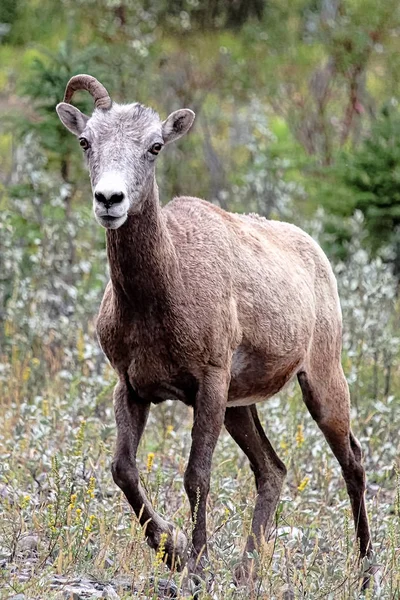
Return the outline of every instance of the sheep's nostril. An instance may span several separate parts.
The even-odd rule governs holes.
[[[111,196],[108,201],[108,202],[110,205],[115,204],[122,202],[125,196],[124,197],[124,193],[120,192],[121,193],[116,193]]]
[[[102,203],[105,204],[107,203],[107,200],[105,196],[100,192],[95,192],[95,198],[97,201]]]
[[[104,204],[105,207],[108,208],[115,204],[122,202],[126,195],[122,192],[112,194],[108,197],[102,193],[97,191],[94,195],[97,202]]]

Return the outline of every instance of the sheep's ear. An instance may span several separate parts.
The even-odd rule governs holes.
[[[60,102],[56,107],[56,110],[59,117],[64,126],[71,132],[75,135],[78,136],[83,132],[89,119],[89,117],[84,114],[78,109],[72,105],[64,102]]]
[[[191,109],[180,109],[170,114],[166,120],[162,124],[162,134],[165,144],[169,143],[181,137],[188,132],[193,123],[196,114]]]

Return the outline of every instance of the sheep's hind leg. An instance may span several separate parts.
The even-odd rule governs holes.
[[[134,511],[140,523],[145,529],[149,546],[156,550],[159,546],[162,534],[168,534],[164,546],[168,565],[179,570],[183,567],[185,550],[187,546],[187,540],[183,533],[174,531],[174,527],[156,513],[147,498],[139,480],[139,474],[136,463],[137,449],[149,414],[150,404],[136,397],[132,389],[127,387],[126,382],[120,381],[115,388],[114,397],[114,406],[117,431],[116,451],[112,465],[112,473],[115,483],[121,488]]]
[[[280,496],[286,472],[286,468],[275,452],[267,437],[259,420],[255,405],[242,407],[234,407],[226,409],[225,426],[230,434],[247,456],[255,476],[257,496],[252,523],[252,531],[248,538],[241,564],[235,569],[235,580],[240,585],[245,584],[256,578],[255,567],[252,560],[248,558],[248,553],[258,549],[268,537],[273,521]]]
[[[350,427],[350,402],[348,386],[340,363],[326,378],[318,377],[313,373],[299,372],[298,378],[302,391],[304,401],[311,415],[318,424],[341,467],[351,503],[356,533],[359,543],[360,558],[371,555],[371,538],[365,502],[366,481],[364,468],[362,464],[362,451],[359,443],[353,434]],[[367,587],[370,579],[368,575],[364,578],[363,588]]]

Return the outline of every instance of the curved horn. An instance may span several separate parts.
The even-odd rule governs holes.
[[[96,108],[104,109],[108,109],[111,107],[112,101],[106,89],[95,77],[85,74],[79,74],[71,78],[67,84],[64,96],[64,102],[69,103],[75,91],[80,90],[86,90],[93,96]]]

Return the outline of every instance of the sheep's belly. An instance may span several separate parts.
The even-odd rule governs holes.
[[[305,356],[303,351],[293,352],[284,357],[270,356],[254,350],[241,347],[235,351],[232,362],[231,381],[228,396],[228,406],[245,406],[260,402],[276,394],[286,386],[301,369]]]

